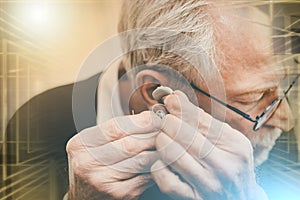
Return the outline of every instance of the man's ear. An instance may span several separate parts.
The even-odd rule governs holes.
[[[156,100],[152,97],[152,93],[158,86],[162,85],[166,85],[167,80],[166,76],[161,73],[154,70],[149,69],[145,69],[137,73],[136,77],[136,81],[139,89],[139,91],[147,106],[149,110],[150,109],[152,105],[156,104],[159,102]]]

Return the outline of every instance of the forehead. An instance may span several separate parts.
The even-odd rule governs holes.
[[[252,70],[244,68],[239,68],[235,71],[231,73],[225,72],[222,73],[223,81],[228,96],[232,96],[245,93],[252,91],[253,92],[262,92],[267,89],[273,88],[278,86],[280,82],[283,78],[285,74],[283,69],[275,66],[267,66],[269,65],[263,66],[263,65]]]
[[[229,8],[221,11],[217,11],[215,19],[215,43],[217,48],[216,57],[216,61],[220,69],[231,70],[237,68],[252,68],[257,67],[262,64],[269,64],[273,50],[272,49],[271,30],[270,21],[267,15],[255,8],[249,7],[244,8],[234,9]]]
[[[273,57],[273,49],[272,49],[270,21],[267,15],[255,8],[247,8],[233,9],[229,9],[217,10],[215,16],[216,30],[215,28],[216,38],[215,38],[217,49],[216,58],[216,62],[221,72],[226,90],[237,92],[241,91],[250,90],[263,86],[274,85],[279,79],[283,71],[276,66]]]
[[[284,75],[285,72],[283,67],[279,65],[273,57],[271,50],[265,51],[259,49],[265,49],[265,46],[260,43],[254,39],[252,42],[248,43],[247,48],[240,49],[238,44],[234,53],[223,64],[222,68],[221,73],[225,87],[228,93],[228,95],[233,94],[231,95],[242,93],[249,91],[262,90],[266,88],[270,88],[274,87],[279,84],[280,81]],[[257,46],[255,47],[253,42],[258,42]]]

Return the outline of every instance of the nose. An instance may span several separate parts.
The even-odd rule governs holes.
[[[295,120],[292,113],[290,106],[286,98],[284,98],[272,116],[265,124],[267,126],[272,126],[280,129],[283,131],[288,131],[292,129],[295,125]]]

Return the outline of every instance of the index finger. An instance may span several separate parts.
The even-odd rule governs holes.
[[[86,129],[82,131],[78,135],[84,144],[88,147],[93,147],[103,145],[110,142],[126,137],[126,136],[139,134],[139,137],[142,137],[141,134],[153,133],[158,131],[160,129],[162,120],[152,112],[146,111],[139,114],[133,115],[122,116],[111,119],[99,125]],[[149,135],[144,136],[149,138]]]
[[[204,110],[190,102],[187,96],[182,92],[178,90],[176,90],[171,94],[167,96],[164,98],[164,102],[165,106],[169,112],[171,114],[184,121],[193,127],[198,128],[205,128],[202,126],[208,126],[212,123],[213,117],[204,111]],[[207,128],[209,127],[204,127]]]

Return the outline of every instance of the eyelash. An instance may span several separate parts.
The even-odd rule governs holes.
[[[274,92],[276,89],[274,88],[270,88],[272,89],[269,89],[263,93],[261,95],[259,99],[252,101],[246,102],[240,101],[239,103],[248,106],[246,105],[251,105],[255,103],[256,103],[256,104],[264,98],[269,94]]]
[[[250,101],[246,102],[240,101],[238,103],[243,105],[244,106],[249,106],[255,104],[256,104],[261,100],[264,95],[261,95],[263,96],[259,99],[254,101]]]

